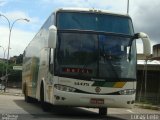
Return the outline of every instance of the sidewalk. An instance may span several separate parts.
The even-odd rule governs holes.
[[[147,104],[139,103],[135,103],[135,106],[138,107],[146,109],[159,110],[160,112],[160,105],[155,105]]]
[[[1,94],[4,95],[10,95],[19,96],[23,96],[22,91],[22,89],[18,88],[6,88],[6,89],[5,93],[4,90],[0,90],[0,96]]]

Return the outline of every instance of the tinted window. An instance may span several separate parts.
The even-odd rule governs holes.
[[[136,57],[135,44],[135,40],[131,45],[131,41],[132,39],[133,38],[116,35],[102,34],[99,33],[95,34],[91,32],[92,33],[85,33],[87,32],[80,33],[64,32],[66,33],[60,32],[58,34],[58,43],[56,61],[56,71],[55,69],[56,74],[61,75],[76,77],[103,78],[108,80],[111,78],[118,81],[118,79],[136,79]]]
[[[112,15],[108,14],[104,14],[88,13],[81,13],[71,12],[73,13],[65,12],[59,12],[57,15],[57,25],[58,29],[71,29],[88,30],[98,31],[109,32],[118,33],[122,34],[133,35],[133,31],[131,19],[128,17]]]

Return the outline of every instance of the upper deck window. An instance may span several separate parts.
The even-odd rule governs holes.
[[[61,30],[65,30],[69,29],[69,30],[73,29],[84,30],[89,30],[105,32],[117,33],[122,34],[133,35],[134,33],[132,25],[132,22],[130,18],[129,17],[113,15],[113,14],[90,13],[86,12],[58,12],[57,15],[57,28]]]

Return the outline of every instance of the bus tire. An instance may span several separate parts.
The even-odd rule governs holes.
[[[42,108],[44,112],[50,112],[50,108],[49,104],[44,101],[44,86],[42,82],[40,90],[40,103]]]
[[[99,115],[103,116],[107,115],[107,108],[99,108]]]

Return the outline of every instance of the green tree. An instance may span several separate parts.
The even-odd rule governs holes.
[[[23,56],[21,53],[19,56],[15,56],[11,57],[10,61],[9,59],[8,70],[8,75],[9,73],[8,80],[8,85],[14,85],[11,83],[20,83],[22,80],[22,71],[14,70],[13,71],[13,66],[21,66],[23,61]],[[4,75],[7,73],[5,73],[7,65],[8,64],[4,63],[1,59],[0,64],[0,76],[1,78],[2,74]],[[10,86],[8,87],[12,87],[14,86]]]
[[[6,63],[5,65],[4,61],[0,61],[0,77],[5,74],[5,73]]]
[[[23,54],[19,54],[21,55],[17,56],[16,60],[16,64],[22,64],[23,60]]]

